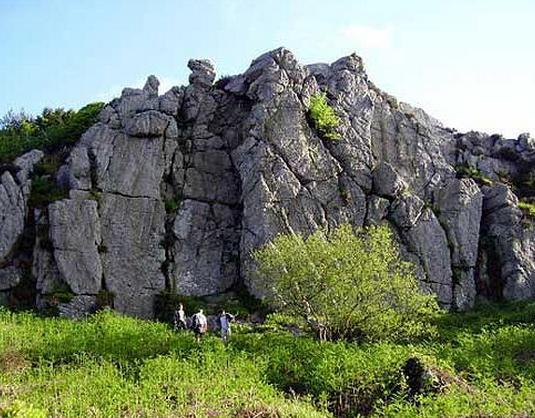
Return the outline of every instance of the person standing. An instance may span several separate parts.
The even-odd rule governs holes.
[[[229,313],[226,313],[224,309],[220,313],[219,320],[221,331],[221,337],[224,343],[227,343],[230,337],[231,333],[231,322],[235,320],[235,316]]]
[[[196,337],[197,342],[200,342],[201,339],[207,331],[208,326],[206,317],[201,308],[197,313],[193,315],[192,320],[192,328]]]
[[[178,329],[183,330],[187,329],[186,315],[183,306],[183,304],[180,304],[178,310],[175,310],[174,315],[174,327],[175,331],[180,330]]]

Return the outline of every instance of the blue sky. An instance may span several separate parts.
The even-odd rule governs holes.
[[[471,129],[501,133],[512,138],[528,130],[535,136],[535,0],[401,0],[377,1],[221,0],[152,0],[0,0],[0,115],[12,108],[38,113],[46,106],[76,108],[95,100],[110,100],[126,86],[141,86],[149,73],[157,75],[165,89],[188,81],[187,59],[194,57],[214,59],[220,75],[242,72],[257,55],[282,45],[292,50],[302,63],[329,62],[355,51],[363,57],[370,78],[380,87],[402,100],[421,107],[448,125],[462,131]]]

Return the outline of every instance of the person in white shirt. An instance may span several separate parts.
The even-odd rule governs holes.
[[[201,339],[207,331],[208,327],[207,320],[206,316],[204,314],[201,308],[197,313],[193,315],[192,320],[192,328],[196,337],[197,342],[200,342]]]

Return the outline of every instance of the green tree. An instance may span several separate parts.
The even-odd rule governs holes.
[[[271,243],[254,252],[258,273],[254,279],[256,286],[264,291],[267,299],[274,307],[306,321],[313,330],[323,339],[390,340],[405,340],[434,332],[429,321],[438,314],[439,310],[435,297],[421,293],[411,265],[401,260],[400,255],[389,228],[384,226],[354,231],[350,225],[343,225],[329,233],[319,230],[306,238],[296,234],[280,235]]]

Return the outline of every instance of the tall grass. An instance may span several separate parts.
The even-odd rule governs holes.
[[[519,304],[484,308],[468,314],[448,314],[437,322],[439,337],[409,344],[377,343],[371,344],[321,343],[307,336],[296,337],[286,330],[272,327],[238,328],[227,346],[215,335],[210,335],[198,345],[188,332],[174,332],[165,324],[132,319],[107,311],[81,321],[38,317],[32,314],[0,311],[0,411],[6,416],[33,417],[49,416],[68,417],[235,417],[395,416],[406,417],[533,416],[535,412],[535,304]],[[408,358],[419,358],[440,384],[415,395],[409,391],[409,382],[403,371]]]

